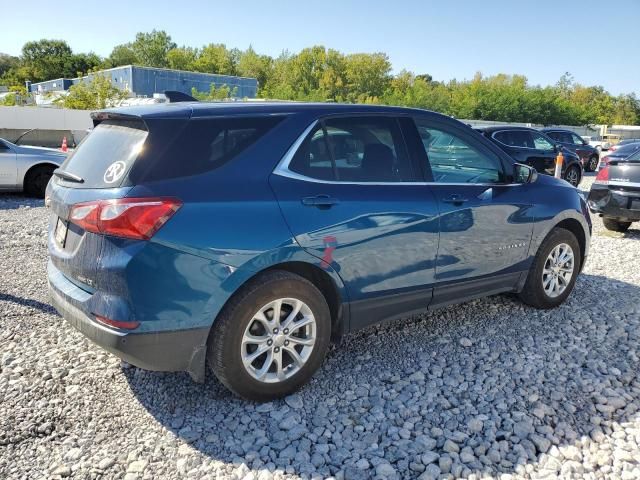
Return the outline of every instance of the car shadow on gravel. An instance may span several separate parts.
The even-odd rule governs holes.
[[[0,193],[0,210],[16,209],[28,207],[30,208],[37,207],[44,207],[44,200],[35,198],[33,198],[18,194],[4,194]]]
[[[50,305],[30,298],[21,297],[9,294],[1,293],[0,291],[0,302],[8,302],[13,303],[17,305],[33,308],[42,312],[46,313],[57,314],[56,310]]]
[[[278,468],[299,474],[335,475],[341,469],[347,478],[371,478],[380,463],[390,463],[399,478],[414,478],[427,469],[465,478],[473,472],[484,474],[545,472],[552,476],[583,475],[583,462],[597,468],[611,464],[612,446],[601,449],[592,445],[614,444],[623,423],[636,421],[640,407],[640,311],[638,286],[604,277],[582,274],[570,299],[556,310],[542,311],[527,307],[508,295],[474,301],[368,329],[347,336],[339,347],[332,348],[322,368],[298,395],[262,405],[237,399],[210,375],[203,386],[192,382],[186,374],[161,374],[128,367],[123,371],[135,396],[158,422],[201,454],[230,465],[246,464],[250,469]]]

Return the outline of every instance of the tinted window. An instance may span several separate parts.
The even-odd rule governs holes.
[[[67,159],[62,168],[84,179],[84,183],[66,183],[72,188],[107,188],[120,186],[126,177],[133,183],[182,177],[210,171],[226,163],[252,144],[280,120],[276,117],[198,119],[189,121],[163,120],[156,121],[149,133],[142,121],[105,121],[99,124],[83,141],[73,154]],[[116,177],[107,178],[106,174],[117,162]]]
[[[504,131],[499,131],[493,134],[493,137],[500,142],[508,146],[523,148],[535,148],[533,140],[529,131],[527,130],[502,130]]]
[[[9,150],[8,146],[6,145],[1,141],[0,142],[0,151],[4,151]]]
[[[563,140],[562,139],[562,132],[552,131],[554,132],[545,132],[547,136],[554,140],[559,141],[565,141]]]
[[[255,142],[280,121],[282,117],[274,117],[248,117],[201,119],[197,119],[187,122],[186,126],[175,140],[167,147],[163,145],[162,138],[158,139],[151,134],[152,138],[151,143],[159,143],[160,145],[151,145],[149,151],[149,158],[144,159],[145,165],[142,173],[137,171],[132,181],[147,181],[188,176],[202,173],[216,169],[233,159]]]
[[[530,132],[533,139],[534,144],[534,148],[541,150],[553,150],[554,146],[549,140],[542,135],[536,132]]]
[[[500,183],[504,181],[503,171],[500,159],[489,152],[480,151],[455,133],[438,128],[432,128],[428,121],[417,119],[416,125],[426,153],[429,164],[425,170],[431,170],[435,182],[442,183]]]
[[[395,119],[387,117],[343,117],[325,120],[324,127],[318,125],[304,141],[289,165],[290,170],[312,178],[353,182],[398,182],[415,180],[404,147],[399,127]]]

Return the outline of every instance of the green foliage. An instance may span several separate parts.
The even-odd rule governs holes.
[[[140,32],[136,34],[136,40],[129,46],[140,64],[144,66],[155,67],[168,67],[167,53],[178,46],[172,41],[171,36],[164,31],[156,31],[155,29],[148,33]]]
[[[319,45],[304,49],[297,53],[283,52],[276,58],[258,54],[251,45],[247,50],[230,49],[221,43],[210,43],[199,48],[176,45],[164,30],[138,33],[132,42],[115,46],[109,56],[103,59],[92,53],[73,53],[65,41],[45,39],[25,44],[20,58],[0,54],[0,85],[24,85],[25,79],[34,82],[64,77],[74,77],[97,68],[107,68],[130,64],[256,78],[259,84],[258,97],[286,100],[352,102],[397,105],[429,109],[459,118],[545,124],[640,124],[640,103],[634,94],[614,96],[599,86],[584,86],[576,83],[570,73],[565,73],[556,85],[545,87],[530,85],[525,76],[501,74],[487,77],[478,72],[472,80],[439,82],[426,73],[416,74],[405,70],[393,75],[390,60],[385,53],[365,53],[347,54]],[[205,92],[194,92],[194,96],[206,100],[221,100],[235,95],[236,91],[224,86]],[[79,86],[67,102],[86,104],[84,87]],[[106,98],[107,85],[101,84],[102,98]]]
[[[201,49],[192,64],[192,70],[197,72],[223,74],[224,75],[236,75],[234,57],[224,44],[209,44]]]
[[[54,102],[64,108],[89,110],[102,109],[116,105],[128,96],[128,92],[119,89],[112,84],[109,78],[101,74],[93,74],[88,81],[83,81],[70,87],[68,94],[57,98]]]
[[[228,99],[236,96],[237,92],[237,88],[235,87],[232,89],[226,85],[221,86],[216,88],[216,87],[212,82],[209,92],[202,92],[198,91],[194,86],[191,91],[191,96],[195,98],[200,101],[220,101]]]
[[[120,66],[138,64],[140,63],[135,53],[129,43],[124,45],[118,45],[114,47],[110,55],[106,61],[105,61],[107,68],[112,68]]]

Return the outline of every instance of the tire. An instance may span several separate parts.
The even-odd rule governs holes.
[[[523,289],[519,294],[520,299],[525,303],[539,309],[547,309],[554,308],[562,304],[571,293],[580,270],[581,262],[581,253],[579,244],[574,234],[568,230],[561,228],[556,228],[550,232],[541,245],[537,253],[529,272]],[[567,280],[565,276],[565,289],[553,296],[545,290],[545,279],[549,280],[549,275],[545,274],[545,269],[548,265],[552,252],[563,245],[570,247],[573,258],[571,277]]]
[[[603,217],[603,221],[604,227],[608,230],[618,232],[625,232],[631,227],[631,222],[623,222],[607,217]]]
[[[207,362],[218,379],[235,394],[246,399],[263,402],[286,396],[296,391],[307,382],[321,365],[328,349],[331,333],[331,315],[326,299],[312,283],[300,276],[284,271],[271,271],[259,276],[242,287],[225,306],[213,325],[208,342]],[[285,336],[287,321],[294,301],[302,302],[302,306],[291,331]],[[269,304],[282,299],[281,320],[277,323],[273,323],[274,308]],[[258,349],[265,350],[246,366],[243,358],[248,361],[250,356],[256,354]],[[298,353],[298,358],[305,361],[296,363],[290,352],[292,348]],[[311,318],[315,321],[295,329],[295,325]],[[311,347],[299,343],[313,337],[315,341]],[[278,378],[278,365],[285,365],[281,372],[282,378]],[[257,320],[261,311],[266,322]],[[267,339],[257,343],[247,339]],[[278,328],[277,333],[272,327]]]
[[[48,165],[44,165],[40,166],[37,166],[28,171],[24,180],[24,192],[29,196],[39,198],[44,198],[47,185],[55,169],[55,167]]]
[[[596,155],[594,155],[590,157],[589,158],[586,165],[585,170],[589,172],[593,172],[597,169],[599,161],[599,157]]]
[[[564,179],[573,186],[576,187],[578,186],[581,180],[582,175],[579,167],[575,165],[571,165],[573,166],[568,167],[564,175]]]

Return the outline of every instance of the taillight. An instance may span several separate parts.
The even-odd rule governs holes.
[[[611,168],[607,165],[602,168],[598,173],[594,182],[595,184],[599,184],[608,185],[609,181],[609,168]]]
[[[112,200],[102,200],[77,204],[72,207],[69,220],[89,232],[133,239],[146,240],[150,239],[171,217],[181,206],[182,202],[173,198],[124,198]]]
[[[103,316],[95,314],[95,318],[98,322],[111,327],[122,329],[132,330],[137,328],[141,323],[137,321],[123,321],[113,320]]]

